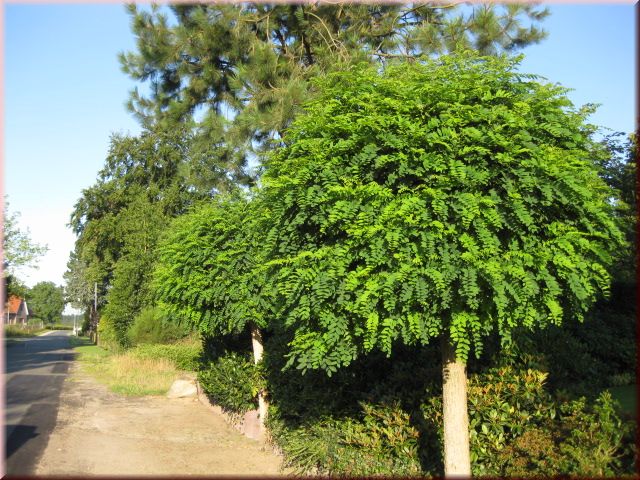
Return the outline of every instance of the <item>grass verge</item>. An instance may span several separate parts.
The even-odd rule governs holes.
[[[35,327],[23,327],[15,325],[4,325],[4,334],[5,338],[25,338],[32,337],[46,330],[45,328]]]
[[[111,391],[128,396],[163,395],[168,391],[172,383],[181,373],[170,360],[162,358],[140,358],[128,352],[114,354],[98,346],[93,345],[88,338],[72,338],[72,345],[78,354],[78,359],[84,371],[92,376],[98,381],[108,386]]]

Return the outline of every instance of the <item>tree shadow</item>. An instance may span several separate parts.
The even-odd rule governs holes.
[[[6,431],[12,430],[7,439],[6,446],[5,459],[8,459],[25,444],[31,440],[39,436],[37,432],[37,427],[30,425],[6,425]]]

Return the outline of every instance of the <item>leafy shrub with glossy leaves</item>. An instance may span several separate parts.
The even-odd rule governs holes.
[[[253,364],[248,355],[231,352],[216,359],[203,366],[198,373],[198,379],[204,391],[217,404],[231,413],[239,414],[257,408],[257,394],[263,387],[263,381],[259,367]]]
[[[607,391],[590,403],[584,398],[564,402],[553,397],[543,388],[547,374],[530,368],[519,368],[508,364],[470,375],[469,393],[470,443],[473,475],[518,476],[571,474],[585,476],[613,475],[629,471],[629,465],[622,466],[619,457],[625,455],[630,443],[627,437],[630,423],[623,423],[615,410],[615,404]],[[442,436],[441,397],[433,396],[422,407],[425,417],[435,423],[437,435]]]
[[[281,421],[270,418],[268,424],[272,433],[283,452],[288,466],[299,473],[310,473],[322,475],[358,476],[373,475],[421,475],[421,468],[418,449],[419,432],[411,423],[408,415],[397,402],[389,404],[379,404],[361,403],[360,415],[341,419],[325,418],[292,430],[285,429]]]

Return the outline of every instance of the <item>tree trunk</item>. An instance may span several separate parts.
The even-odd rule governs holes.
[[[456,358],[455,349],[448,336],[443,336],[442,341],[443,403],[444,447],[444,469],[445,477],[470,477],[471,473],[470,459],[469,428],[467,406],[467,387],[466,364]]]
[[[252,324],[251,327],[251,334],[254,358],[254,363],[257,364],[262,360],[264,350],[262,336],[260,329],[256,326]],[[262,389],[258,394],[258,410],[261,429],[265,429],[265,422],[268,410],[268,402],[267,402],[265,393]]]

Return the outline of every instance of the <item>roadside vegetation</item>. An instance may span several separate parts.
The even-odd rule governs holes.
[[[22,338],[31,337],[36,335],[47,330],[48,329],[38,326],[33,326],[29,325],[25,326],[13,325],[4,325],[4,334],[5,338]]]
[[[156,395],[165,395],[175,379],[194,371],[200,348],[199,343],[183,343],[176,345],[142,345],[125,351],[121,350],[116,351],[93,344],[88,337],[72,337],[72,345],[78,354],[78,360],[84,370],[115,393],[133,396]]]
[[[587,121],[593,107],[573,107],[562,87],[519,72],[519,59],[499,53],[539,41],[544,35],[536,28],[508,30],[525,16],[536,24],[545,14],[513,4],[501,18],[495,6],[480,6],[466,24],[427,4],[405,12],[401,6],[237,6],[173,6],[178,26],[169,28],[157,8],[148,13],[130,6],[135,32],[146,47],[120,59],[132,78],[156,78],[152,98],[131,97],[131,106],[146,127],[139,137],[113,136],[109,156],[94,185],[83,191],[70,222],[79,238],[66,275],[68,301],[85,311],[83,328],[99,344],[77,346],[86,369],[117,392],[134,395],[164,393],[181,370],[195,372],[204,391],[228,412],[238,415],[256,408],[271,440],[283,452],[286,465],[299,473],[336,476],[468,474],[498,476],[617,476],[633,473],[636,460],[634,407],[636,378],[635,299],[636,138],[605,135]],[[357,32],[351,20],[372,15],[390,29],[379,46],[368,19]],[[276,28],[305,34],[274,45],[262,30]],[[223,35],[228,43],[199,44],[175,39]],[[211,45],[219,45],[220,63],[212,77],[210,69]],[[245,168],[249,151],[262,161],[256,173]],[[336,31],[331,43],[314,26]],[[245,55],[229,47],[251,44]],[[399,42],[406,34],[412,39],[406,51]],[[414,27],[429,17],[430,31]],[[221,116],[226,107],[236,115]]]
[[[60,324],[54,324],[42,325],[40,321],[35,322],[27,325],[4,325],[4,334],[6,338],[32,337],[41,333],[54,330],[72,330],[72,326]]]

